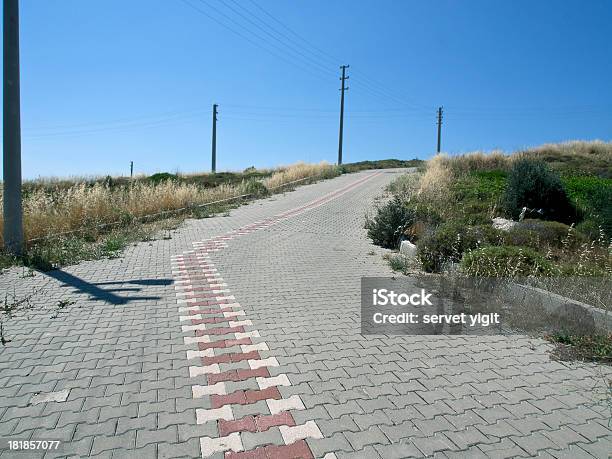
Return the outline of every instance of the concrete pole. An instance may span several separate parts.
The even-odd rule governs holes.
[[[18,0],[3,0],[3,178],[4,182],[3,203],[3,212],[4,224],[3,233],[5,250],[15,255],[21,255],[23,251],[23,217],[21,187],[21,143],[20,120],[20,79],[19,56],[19,23]]]

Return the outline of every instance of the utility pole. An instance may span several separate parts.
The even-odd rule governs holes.
[[[213,103],[213,107],[212,130],[212,155],[211,170],[213,174],[216,173],[216,130],[217,116],[218,112],[217,109],[218,105]]]
[[[438,109],[437,116],[437,129],[438,127],[437,136],[437,153],[441,153],[441,131],[443,112],[443,107],[439,107]]]
[[[20,79],[19,56],[19,7],[18,0],[3,0],[3,179],[4,183],[3,202],[3,209],[4,227],[3,234],[5,251],[17,255],[21,255],[23,251],[23,217],[21,187],[21,143],[20,120]]]
[[[133,161],[130,161],[130,177],[132,180],[133,176],[133,163],[134,165]]]
[[[348,69],[350,65],[343,65],[340,67],[342,71],[342,76],[340,79],[342,84],[340,89],[341,93],[340,119],[339,134],[338,162],[338,166],[342,164],[343,137],[343,128],[344,108],[345,90],[348,90],[349,88],[345,86],[345,81],[350,78],[345,75],[347,67]]]

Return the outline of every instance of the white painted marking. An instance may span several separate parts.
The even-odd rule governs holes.
[[[197,320],[202,319],[201,315],[199,314],[193,314],[195,315],[180,316],[178,320],[183,321],[195,319]]]
[[[252,330],[254,331],[243,332],[239,332],[235,333],[236,340],[237,339],[241,339],[249,337],[260,337],[259,331],[257,330]]]
[[[213,357],[214,355],[214,351],[213,347],[208,349],[195,351],[189,351],[191,350],[186,351],[188,360],[195,358],[208,357]]]
[[[223,312],[223,316],[227,318],[229,317],[244,316],[246,315],[245,311],[241,310],[242,311],[229,311]]]
[[[286,374],[281,374],[274,377],[257,377],[256,380],[258,385],[261,390],[263,390],[269,387],[278,386],[290,386],[291,384]]]
[[[265,351],[269,350],[268,346],[264,341],[260,343],[248,345],[241,345],[241,348],[243,353],[247,353],[253,351]]]
[[[199,324],[195,325],[183,325],[182,328],[182,332],[187,332],[197,330],[206,330],[206,324]]]
[[[284,425],[279,426],[282,437],[286,444],[291,444],[297,441],[307,438],[312,438],[319,439],[324,437],[314,421],[310,420],[304,424],[291,427]]]
[[[224,382],[218,382],[213,385],[202,386],[204,385],[196,385],[192,386],[193,398],[200,398],[204,396],[211,395],[223,395],[227,394],[225,384]]]
[[[266,359],[252,360],[248,360],[249,367],[252,369],[256,369],[262,367],[276,367],[280,365],[275,357],[270,357]]]
[[[218,364],[213,364],[206,366],[190,366],[189,371],[190,377],[196,377],[201,375],[212,374],[216,374],[220,373],[220,369]]]
[[[269,408],[271,414],[277,414],[280,412],[294,409],[295,410],[304,410],[305,408],[301,400],[298,395],[294,395],[288,398],[276,400],[272,399],[267,399],[266,402]]]
[[[210,338],[207,334],[203,336],[195,337],[184,337],[184,343],[187,344],[208,343],[210,343]]]
[[[248,325],[252,325],[252,321],[250,320],[243,320],[241,321],[229,321],[229,326],[231,327],[235,327]]]
[[[227,420],[234,420],[233,413],[230,405],[226,405],[215,409],[196,409],[196,424],[203,424],[210,421],[222,419]]]

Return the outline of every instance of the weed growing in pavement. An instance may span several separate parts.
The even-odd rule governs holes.
[[[563,359],[567,358],[588,361],[597,361],[607,363],[612,363],[612,333],[605,335],[598,334],[590,335],[575,335],[562,332],[557,332],[544,337],[548,340],[561,346],[557,347],[556,356]]]
[[[393,254],[386,257],[386,258],[392,270],[398,272],[407,273],[410,265],[408,259],[404,256],[400,254]]]
[[[65,308],[70,305],[72,305],[76,303],[75,301],[71,300],[59,300],[56,305],[57,310],[56,311],[51,317],[51,319],[54,319],[58,317],[60,312]]]

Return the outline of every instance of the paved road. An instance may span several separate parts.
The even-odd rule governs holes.
[[[364,216],[383,189],[400,171],[371,171],[339,177],[233,210],[230,215],[188,222],[170,238],[138,244],[119,259],[88,262],[48,274],[11,270],[0,277],[0,289],[11,297],[33,296],[3,325],[9,341],[0,352],[0,438],[62,440],[60,451],[18,453],[2,450],[2,457],[36,457],[225,458],[358,457],[369,458],[438,457],[530,457],[607,458],[612,448],[605,384],[611,373],[608,367],[551,361],[547,343],[523,337],[360,336],[359,331],[359,298],[360,276],[391,276],[379,249],[370,245],[363,229]]]

